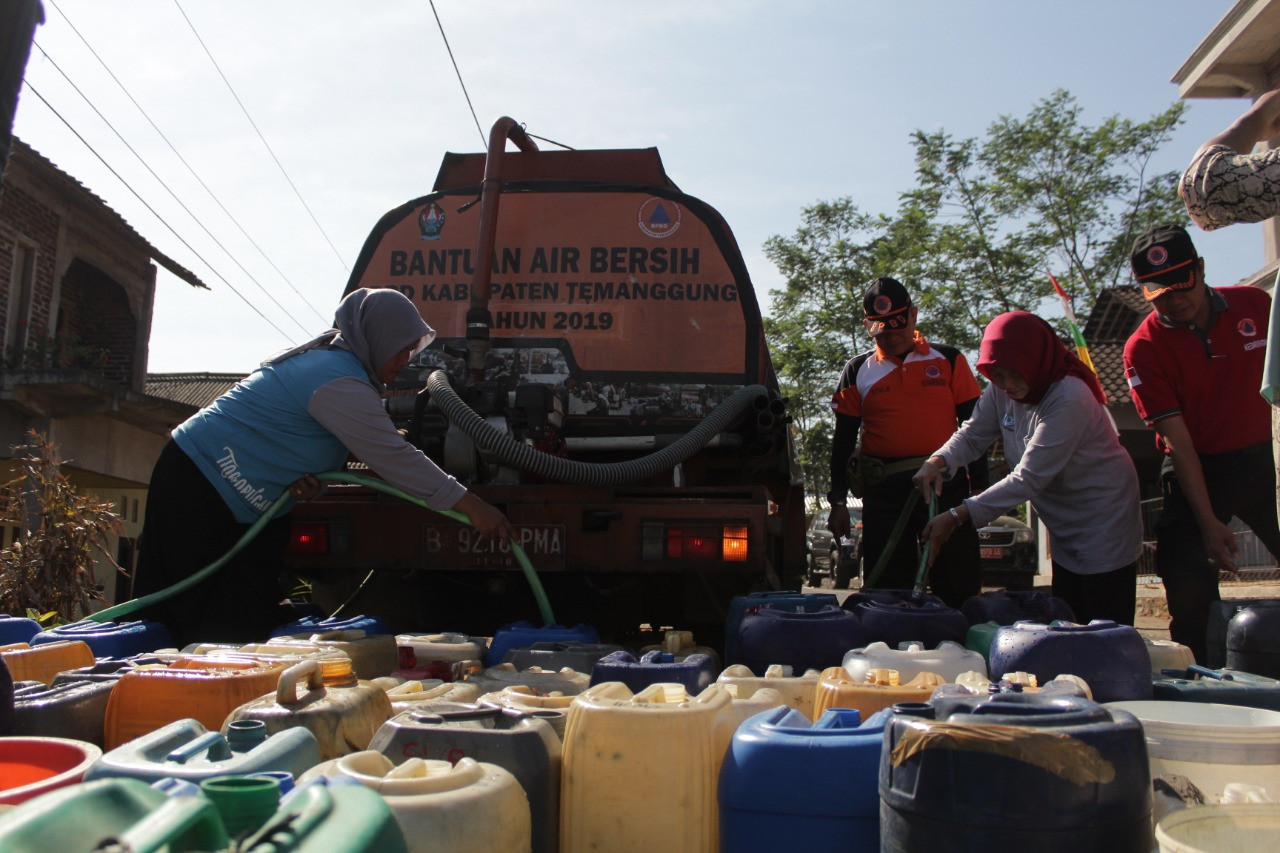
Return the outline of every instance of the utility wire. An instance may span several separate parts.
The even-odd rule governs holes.
[[[290,343],[297,343],[265,315],[224,277],[153,208],[97,151],[40,93],[30,82],[24,78],[24,84],[28,90],[44,103],[50,110],[129,191],[149,212],[216,276],[224,283],[249,307]]]
[[[472,116],[481,139],[482,148],[487,145],[487,140],[478,118],[466,87],[434,4],[434,0],[428,0],[444,43]]]
[[[302,323],[257,280],[187,206],[136,150],[130,144],[38,43],[33,42],[42,55],[62,76],[152,176],[169,194],[174,200],[241,271],[287,316],[302,329],[304,334],[309,334],[310,330]]]
[[[55,9],[102,67],[188,171],[240,232],[321,322],[327,324],[331,322],[307,299],[246,230],[172,143],[141,105],[64,12],[60,8],[54,0],[47,0]]]
[[[193,33],[235,100],[287,182],[345,270],[349,273],[350,269],[335,245],[328,235],[279,160],[220,67],[213,55],[184,11],[179,0],[174,0],[175,5]]]

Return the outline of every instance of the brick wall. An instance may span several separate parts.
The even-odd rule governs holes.
[[[27,335],[28,341],[32,339],[32,330],[52,331],[48,327],[52,304],[59,223],[57,214],[18,187],[7,181],[0,200],[0,310],[3,314],[0,324],[0,336],[5,335],[8,327],[12,276],[20,271],[14,269],[17,240],[35,247],[35,280],[31,300],[30,322]],[[5,352],[12,344],[7,339],[0,342]]]

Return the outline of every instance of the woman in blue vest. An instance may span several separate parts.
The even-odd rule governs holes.
[[[335,315],[335,327],[309,342],[274,357],[225,394],[178,426],[158,459],[151,478],[133,595],[143,596],[177,583],[223,555],[286,489],[295,500],[311,498],[320,490],[313,473],[341,469],[350,452],[392,485],[436,508],[462,511],[482,535],[508,538],[516,532],[506,517],[441,469],[397,431],[383,406],[381,391],[435,335],[411,301],[394,289],[358,289],[343,299]],[[260,641],[283,620],[279,571],[288,537],[291,499],[244,550],[211,579],[141,614],[166,624],[179,647],[189,641]]]

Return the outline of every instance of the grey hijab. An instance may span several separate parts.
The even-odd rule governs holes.
[[[435,331],[424,322],[414,304],[398,290],[383,288],[361,288],[350,293],[342,300],[335,314],[334,327],[308,342],[274,356],[263,364],[276,364],[310,349],[333,346],[349,350],[357,357],[376,386],[381,384],[376,378],[377,370],[399,351],[413,344],[419,351],[434,339]]]

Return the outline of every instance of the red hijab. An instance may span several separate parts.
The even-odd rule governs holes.
[[[1029,391],[1018,403],[1038,404],[1051,385],[1066,376],[1076,376],[1086,383],[1097,400],[1105,406],[1105,395],[1096,375],[1078,356],[1068,350],[1051,326],[1038,316],[1024,311],[1013,311],[999,315],[988,324],[982,339],[977,366],[978,371],[989,379],[991,368],[999,367],[1017,371],[1027,382]]]

